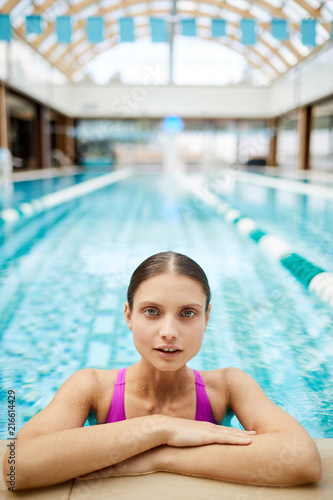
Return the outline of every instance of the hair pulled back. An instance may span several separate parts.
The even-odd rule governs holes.
[[[201,285],[206,296],[206,311],[208,310],[208,306],[211,298],[211,293],[207,277],[202,268],[193,260],[185,255],[170,251],[158,253],[149,257],[139,265],[132,275],[127,293],[127,298],[129,305],[131,311],[133,307],[133,301],[134,295],[140,284],[151,277],[167,272],[188,277],[195,280]]]

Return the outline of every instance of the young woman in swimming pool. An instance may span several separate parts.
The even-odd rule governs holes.
[[[16,490],[54,484],[78,477],[97,477],[144,474],[160,471],[165,471],[237,482],[268,485],[295,485],[318,481],[321,475],[320,456],[312,439],[299,423],[268,399],[257,383],[245,373],[235,368],[195,372],[185,364],[199,352],[211,310],[209,285],[205,274],[198,264],[184,255],[164,251],[147,259],[134,271],[129,287],[124,313],[128,327],[132,330],[135,345],[141,356],[140,361],[125,370],[82,369],[73,374],[59,389],[50,404],[25,424],[17,434],[16,449]],[[235,413],[245,430],[240,430],[221,425],[229,408]],[[98,425],[83,427],[90,411],[94,411]],[[7,455],[4,461],[4,478],[10,471]]]

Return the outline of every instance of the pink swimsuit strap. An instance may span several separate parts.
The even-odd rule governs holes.
[[[110,410],[107,419],[105,423],[111,423],[126,420],[124,400],[125,384],[125,376],[127,368],[120,369],[117,375]],[[201,375],[197,370],[193,370],[195,376],[196,394],[196,413],[195,420],[200,421],[207,421],[216,424],[212,412],[208,396],[206,390],[204,382]]]
[[[125,376],[127,368],[126,367],[118,371],[116,380],[111,404],[109,414],[105,423],[117,422],[119,421],[126,420],[124,400],[125,384]]]
[[[195,420],[199,421],[203,421],[210,422],[215,424],[217,423],[214,418],[213,415],[203,379],[201,375],[198,371],[194,370],[193,371],[195,375],[196,393],[196,413]]]

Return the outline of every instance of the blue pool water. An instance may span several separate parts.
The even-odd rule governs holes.
[[[17,430],[30,418],[49,403],[60,384],[75,371],[84,367],[109,368],[122,367],[139,360],[123,316],[123,306],[131,273],[142,260],[154,253],[170,249],[189,255],[206,270],[212,289],[212,313],[201,351],[190,363],[191,368],[204,369],[232,366],[239,367],[255,378],[271,399],[299,420],[313,437],[333,437],[333,309],[309,292],[279,263],[274,261],[250,240],[240,235],[211,209],[196,199],[173,181],[169,181],[158,174],[137,175],[89,195],[63,207],[60,212],[53,211],[11,234],[6,235],[0,268],[1,366],[1,400],[5,402],[8,389],[15,389],[17,397]],[[293,247],[307,247],[306,239],[283,228],[286,221],[282,216],[281,229],[285,240],[291,236]],[[1,438],[7,438],[7,408],[1,404]],[[331,251],[323,246],[320,250],[325,266],[330,265]],[[262,207],[262,225],[270,220]],[[21,231],[30,231],[30,238],[22,238]],[[279,227],[278,216],[271,229]]]
[[[82,182],[102,174],[96,172],[85,172],[85,173],[46,178],[35,180],[31,180],[16,182],[9,186],[0,183],[0,211],[6,208],[18,208],[21,203],[30,202],[34,199],[37,199],[49,194]]]
[[[306,195],[245,182],[235,172],[230,179],[222,174],[209,175],[207,179],[207,186],[233,207],[255,220],[263,231],[274,235],[287,243],[300,254],[311,262],[327,271],[333,272],[333,199],[315,195]]]

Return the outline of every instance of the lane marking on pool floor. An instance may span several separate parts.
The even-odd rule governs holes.
[[[21,203],[17,209],[13,208],[7,208],[0,212],[0,225],[13,225],[19,221],[25,219],[29,219],[50,209],[105,187],[111,184],[122,180],[132,175],[135,171],[133,167],[128,167],[98,177],[69,187],[33,200],[29,203]]]
[[[232,207],[228,203],[223,202],[206,188],[201,186],[202,179],[198,178],[192,178],[180,172],[174,174],[183,184],[188,189],[193,192],[203,201],[208,205],[214,208],[218,214],[222,216],[227,222],[234,224],[238,232],[249,237],[276,260],[280,261],[283,266],[290,271],[297,280],[301,282],[304,286],[330,305],[333,306],[333,273],[326,271],[307,260],[298,254],[286,243],[277,237],[262,230],[254,220],[248,217],[238,210]]]

